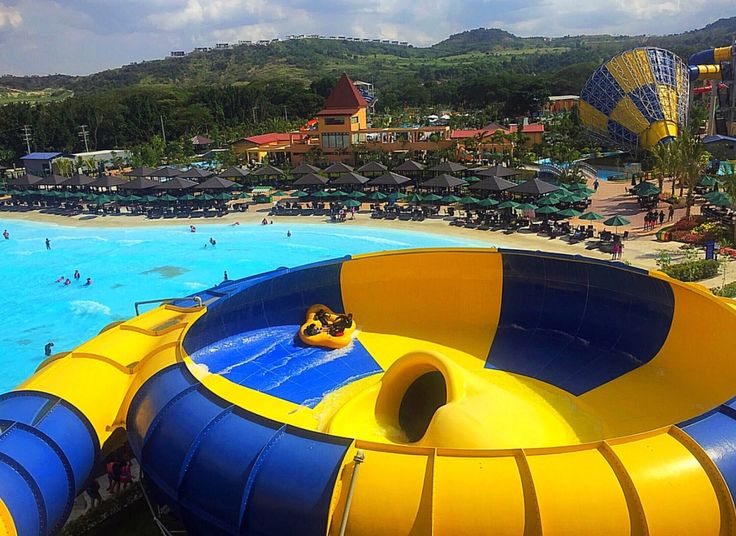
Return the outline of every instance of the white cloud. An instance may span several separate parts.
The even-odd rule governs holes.
[[[16,8],[9,7],[2,3],[0,3],[0,29],[6,26],[10,26],[14,28],[18,27],[22,24],[23,20],[21,13]]]

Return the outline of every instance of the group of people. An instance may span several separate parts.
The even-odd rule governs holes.
[[[114,494],[126,489],[132,484],[133,480],[131,462],[127,460],[121,461],[115,460],[106,464],[106,471],[108,482],[107,492]],[[91,478],[85,490],[88,508],[93,508],[99,505],[102,501],[102,497],[100,493],[101,486],[96,478]]]
[[[64,287],[71,285],[71,279],[63,275],[62,275],[54,282],[58,283],[62,283]],[[72,276],[75,281],[79,281],[81,279],[81,275],[79,271],[75,269],[73,276]],[[93,283],[92,278],[88,277],[83,285],[84,286],[91,286]]]
[[[264,217],[261,222],[261,225],[266,225],[273,224],[273,220],[270,220],[270,221],[266,218]]]
[[[314,319],[319,322],[319,326],[314,322],[310,323],[304,330],[304,334],[308,336],[313,336],[326,331],[330,336],[339,337],[343,335],[345,330],[351,327],[353,322],[351,313],[337,315],[333,321],[330,321],[328,313],[324,310],[320,310],[314,314]]]
[[[658,211],[656,210],[651,210],[645,215],[644,220],[644,230],[652,230],[658,225],[662,226],[665,221],[665,214],[663,210]],[[666,220],[668,222],[673,220],[675,211],[674,207],[671,204],[668,209],[668,214]]]

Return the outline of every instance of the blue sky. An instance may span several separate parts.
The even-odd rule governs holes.
[[[667,34],[698,28],[720,18],[736,15],[736,2],[731,0],[533,0],[133,0],[0,0],[0,74],[86,74],[140,60],[165,57],[172,50],[190,50],[197,46],[213,46],[215,42],[234,42],[240,39],[269,39],[294,33],[338,35],[402,40],[421,46],[430,45],[460,31],[480,27],[501,28],[522,36],[555,36],[597,33],[628,34]]]

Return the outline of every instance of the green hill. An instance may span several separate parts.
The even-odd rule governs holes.
[[[685,58],[700,49],[728,44],[736,31],[736,17],[719,20],[701,29],[665,36],[632,36],[588,35],[551,38],[535,37],[522,38],[500,29],[475,29],[456,34],[428,48],[409,47],[380,43],[317,39],[289,40],[263,45],[240,45],[228,49],[191,53],[184,57],[140,62],[86,76],[77,77],[61,75],[25,77],[0,76],[0,86],[17,89],[36,90],[47,88],[67,88],[76,93],[138,85],[177,85],[242,84],[260,80],[294,80],[306,83],[326,77],[333,78],[346,71],[354,78],[370,80],[378,86],[392,84],[399,78],[417,79],[424,83],[438,83],[460,76],[491,74],[505,72],[524,74],[550,74],[560,82],[560,90],[578,88],[593,69],[611,55],[636,46],[658,46],[668,48]],[[565,76],[553,76],[560,71]]]

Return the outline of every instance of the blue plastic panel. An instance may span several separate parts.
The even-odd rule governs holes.
[[[24,478],[12,460],[0,454],[0,496],[12,515],[18,535],[32,535],[46,534],[46,527],[45,514],[39,507],[40,494],[34,483]]]
[[[351,440],[342,438],[315,434],[287,427],[286,432],[278,436],[261,459],[248,497],[243,528],[245,534],[293,534],[323,536],[326,532],[330,501],[336,479],[344,457]]]
[[[664,115],[657,92],[656,86],[652,84],[646,84],[638,87],[632,90],[629,95],[632,100],[642,114],[650,123],[659,120],[664,119]]]
[[[584,260],[574,263],[557,258],[553,255],[527,254],[502,251],[504,273],[501,311],[499,325],[485,366],[534,377],[578,395],[595,388],[650,361],[660,349],[668,334],[674,309],[674,296],[668,283],[645,276],[639,271],[622,268],[612,271],[610,264]]]
[[[332,350],[304,345],[295,335],[301,326],[295,324],[255,330],[232,336],[200,349],[191,356],[195,362],[206,365],[210,372],[219,374],[233,382],[295,403],[313,407],[328,393],[361,378],[380,372],[381,368],[359,341],[355,340],[344,349]]]
[[[732,497],[736,497],[736,410],[724,404],[714,411],[680,425],[705,451],[717,466],[731,492]]]

